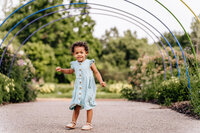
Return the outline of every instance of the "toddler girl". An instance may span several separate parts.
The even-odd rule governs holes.
[[[73,112],[72,121],[70,124],[66,125],[67,128],[74,129],[75,128],[80,109],[86,109],[87,111],[87,120],[86,124],[82,127],[82,130],[88,130],[92,129],[91,120],[92,120],[93,110],[92,110],[96,105],[95,101],[96,93],[96,86],[93,74],[94,73],[96,77],[99,81],[102,87],[103,87],[107,86],[106,85],[105,81],[104,83],[101,76],[94,63],[94,59],[90,60],[85,58],[88,54],[89,50],[87,44],[84,42],[77,42],[72,45],[71,53],[72,51],[73,55],[76,59],[76,61],[73,61],[69,64],[71,64],[71,69],[63,69],[59,67],[56,68],[56,71],[61,72],[65,74],[71,74],[75,72],[76,79],[72,96],[72,100],[69,107],[70,110],[74,110]]]

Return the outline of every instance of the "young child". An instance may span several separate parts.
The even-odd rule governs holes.
[[[67,128],[74,129],[75,128],[80,109],[86,109],[87,111],[87,120],[86,124],[82,127],[82,130],[88,130],[92,129],[92,125],[91,123],[93,112],[92,108],[93,109],[96,105],[95,101],[96,93],[96,86],[93,74],[94,73],[96,77],[99,81],[102,87],[103,87],[107,86],[106,85],[105,81],[104,83],[101,76],[94,63],[94,59],[90,60],[85,57],[88,55],[89,50],[87,44],[84,42],[77,42],[72,45],[71,53],[72,51],[73,55],[76,59],[76,61],[73,61],[69,64],[71,64],[71,69],[63,69],[59,67],[56,68],[56,71],[61,72],[65,74],[72,74],[74,71],[76,77],[72,98],[72,100],[69,107],[70,110],[74,110],[73,112],[72,121],[70,124],[66,125]]]

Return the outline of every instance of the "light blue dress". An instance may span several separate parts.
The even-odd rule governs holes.
[[[69,64],[71,64],[71,68],[74,69],[76,78],[75,81],[74,88],[72,96],[72,100],[69,107],[70,110],[74,110],[76,105],[80,105],[82,110],[83,109],[89,110],[95,107],[96,105],[95,99],[96,95],[96,87],[95,80],[93,74],[93,72],[90,67],[91,67],[92,63],[96,62],[95,61],[94,59],[91,60],[87,59],[82,62],[74,61],[73,61]]]

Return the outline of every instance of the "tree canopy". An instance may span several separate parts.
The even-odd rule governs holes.
[[[54,8],[49,9],[36,14],[27,19],[20,24],[15,29],[12,33],[14,34],[16,33],[27,24],[41,16],[57,10],[62,10],[66,9],[66,11],[58,12],[42,18],[33,23],[24,29],[16,38],[21,43],[30,35],[39,28],[44,25],[54,20],[59,19],[63,17],[67,17],[51,24],[41,29],[28,40],[32,45],[36,45],[42,49],[44,45],[48,49],[52,48],[53,49],[56,62],[55,64],[64,68],[69,67],[69,64],[73,59],[70,49],[72,44],[77,41],[86,41],[91,49],[88,58],[95,57],[97,61],[101,51],[101,45],[98,39],[92,36],[93,34],[95,23],[88,14],[83,14],[84,12],[88,12],[87,10],[82,8],[80,9],[75,9],[72,8],[85,7],[84,5],[69,6],[65,5],[67,6],[62,6]],[[2,31],[8,31],[17,23],[21,20],[29,15],[38,11],[42,9],[57,5],[61,5],[63,2],[63,0],[37,0],[32,3],[26,6],[15,13],[9,20],[9,21],[3,29]],[[56,74],[56,78],[61,82],[69,82],[69,78],[64,76],[63,74]],[[9,14],[15,10],[20,6],[24,0],[22,0],[20,5],[14,8],[9,12],[6,13]],[[68,3],[80,2],[84,2],[81,0],[72,0]],[[47,64],[41,64],[42,69],[44,69]],[[38,50],[38,56],[42,56]],[[32,58],[32,61],[35,62],[36,60]],[[72,10],[69,9],[73,9],[73,12]],[[32,63],[35,64],[37,63]],[[47,79],[49,78],[44,78]]]
[[[101,42],[103,46],[101,57],[101,62],[103,62],[100,67],[101,68],[108,68],[106,69],[101,69],[102,74],[103,72],[104,77],[106,80],[110,80],[110,79],[119,81],[122,80],[127,80],[128,78],[131,65],[134,65],[130,62],[133,60],[137,60],[139,56],[143,55],[147,52],[146,47],[150,47],[147,43],[147,39],[144,38],[140,39],[137,38],[137,33],[135,32],[132,33],[130,30],[125,31],[123,36],[120,36],[118,31],[116,27],[114,27],[109,30],[108,29],[102,37]]]

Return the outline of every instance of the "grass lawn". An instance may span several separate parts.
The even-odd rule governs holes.
[[[38,93],[38,98],[71,98],[72,96],[72,92],[74,88],[73,85],[67,84],[55,84],[55,87],[54,91],[50,93]],[[96,94],[96,98],[103,99],[122,99],[121,94],[116,93],[112,92],[109,91],[108,87],[105,87],[103,88],[99,86],[101,85],[97,84],[97,89],[98,87]],[[48,83],[50,84],[54,84],[55,83]]]
[[[39,93],[38,96],[38,98],[71,98],[72,96],[72,92],[71,91],[67,93],[56,93],[42,94]],[[121,95],[120,94],[112,93],[101,92],[97,92],[96,96],[97,100],[98,98],[103,99],[103,98],[108,99],[120,99],[121,97],[120,98]]]

